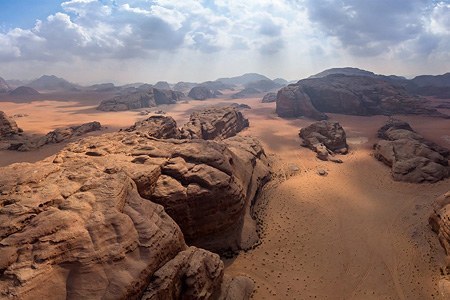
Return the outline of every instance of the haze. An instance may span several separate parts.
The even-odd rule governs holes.
[[[170,81],[202,81],[256,71],[272,78],[281,77],[291,80],[297,80],[331,67],[353,66],[384,74],[395,74],[410,77],[420,74],[441,74],[448,71],[450,64],[450,1],[403,0],[393,1],[320,0],[248,1],[220,0],[214,1],[76,0],[64,1],[1,1],[0,6],[0,74],[7,79],[33,79],[45,74],[53,74],[81,84],[108,82],[116,83]]]

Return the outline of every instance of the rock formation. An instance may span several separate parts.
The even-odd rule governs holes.
[[[189,122],[184,125],[181,129],[181,138],[200,139],[210,140],[215,139],[224,139],[233,136],[250,125],[248,121],[237,109],[230,107],[224,107],[220,108],[211,108],[196,112],[191,115]]]
[[[308,94],[304,92],[303,88],[299,86],[295,85],[288,85],[288,86],[279,90],[277,94],[276,105],[276,113],[281,117],[292,117],[305,116],[317,120],[326,120],[328,117],[323,113],[316,109],[312,103],[310,98]]]
[[[246,88],[240,91],[239,92],[232,95],[231,98],[235,99],[244,98],[250,97],[260,93],[260,91],[254,88],[250,87],[248,88]]]
[[[180,138],[180,133],[178,129],[175,121],[172,117],[161,115],[154,115],[144,120],[136,122],[134,125],[124,130],[130,132],[139,132],[146,135],[146,136],[161,139],[176,138]]]
[[[18,127],[15,121],[7,116],[3,111],[0,111],[0,139],[6,138],[15,135],[19,134],[21,131]]]
[[[450,151],[432,142],[426,140],[412,129],[409,124],[400,120],[392,119],[378,131],[378,137],[382,139],[374,145],[374,155],[376,158],[392,168],[392,175],[395,180],[417,183],[426,182],[435,182],[447,178],[450,174],[450,168],[448,162],[450,155]]]
[[[182,95],[178,92],[167,90],[160,90],[152,88],[145,91],[136,91],[122,95],[117,96],[111,99],[105,100],[101,102],[97,109],[104,111],[122,111],[134,109],[153,107],[157,105],[164,104],[172,104],[179,100]]]
[[[271,92],[269,93],[267,93],[263,98],[261,102],[264,103],[269,103],[276,102],[277,97],[277,93]]]
[[[432,229],[438,236],[440,243],[444,249],[446,256],[446,263],[445,267],[440,269],[443,271],[443,275],[438,284],[439,292],[443,299],[447,299],[450,295],[450,278],[449,274],[450,266],[450,191],[440,196],[439,196],[433,204],[434,209],[429,218],[429,223]]]
[[[207,87],[201,86],[195,86],[189,91],[188,96],[189,97],[195,100],[204,100],[210,98],[214,98],[213,92],[209,89]]]
[[[169,84],[165,81],[158,81],[153,87],[157,89],[164,90],[170,90],[171,88]]]
[[[34,89],[30,87],[22,86],[20,86],[10,92],[9,93],[10,95],[15,96],[33,96],[40,95],[40,93]]]
[[[0,77],[0,93],[6,93],[10,91],[11,89],[7,82],[4,79]]]
[[[226,299],[248,299],[253,284],[248,279],[223,277],[223,264],[217,255],[195,247],[187,247],[184,238],[188,244],[215,250],[237,249],[253,242],[248,230],[250,204],[269,175],[265,154],[258,142],[250,137],[234,137],[220,141],[161,139],[154,136],[166,137],[171,134],[149,134],[158,131],[150,125],[172,128],[169,117],[154,116],[124,131],[86,138],[70,145],[53,157],[33,164],[25,163],[15,164],[1,169],[0,186],[0,296],[21,299],[52,298],[81,299],[111,298],[118,299]]]
[[[346,134],[341,125],[337,122],[331,122],[323,120],[312,124],[307,127],[301,129],[299,135],[302,140],[302,146],[307,147],[316,152],[318,158],[325,161],[328,160],[339,163],[343,161],[331,157],[335,154],[346,154],[348,151],[348,146],[346,140]]]
[[[313,78],[301,80],[297,84],[292,84],[280,90],[277,96],[277,111],[280,116],[294,117],[301,116],[305,116],[317,119],[324,119],[323,113],[337,113],[355,115],[382,115],[405,114],[415,114],[442,117],[448,117],[435,109],[427,107],[426,99],[408,93],[404,87],[392,84],[382,79],[365,76],[330,75],[323,78]]]
[[[17,135],[10,135],[9,138],[4,138],[0,145],[0,149],[3,150],[8,149],[6,150],[28,151],[35,150],[45,145],[50,144],[60,143],[71,139],[75,137],[78,137],[90,132],[101,130],[101,124],[95,121],[93,122],[85,123],[81,125],[73,126],[65,128],[59,128],[55,130],[48,133],[44,136],[39,137],[29,136],[25,134]]]

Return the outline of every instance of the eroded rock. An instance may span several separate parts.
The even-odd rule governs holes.
[[[16,123],[13,119],[8,117],[3,111],[0,111],[0,139],[8,137],[19,134],[21,131],[18,127]]]
[[[392,175],[395,180],[417,183],[426,182],[436,182],[450,176],[450,168],[448,162],[450,155],[450,151],[432,142],[426,140],[419,134],[414,131],[409,124],[401,120],[391,119],[378,132],[378,136],[382,139],[374,145],[374,157],[391,167]]]
[[[250,125],[248,121],[241,112],[232,107],[221,107],[219,108],[209,108],[201,111],[195,112],[191,115],[189,122],[184,125],[181,129],[181,138],[200,139],[210,140],[215,139],[224,139],[235,135]]]
[[[348,146],[346,140],[346,134],[341,125],[337,122],[331,122],[324,120],[312,124],[307,127],[301,129],[299,135],[302,140],[302,146],[307,147],[316,152],[319,159],[327,161],[328,160],[335,162],[341,163],[342,161],[333,157],[336,154],[346,154],[348,151]]]

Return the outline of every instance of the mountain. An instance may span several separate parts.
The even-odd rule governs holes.
[[[25,80],[10,79],[6,79],[6,81],[10,88],[12,89],[16,88],[20,86],[24,86],[28,84],[30,82]]]
[[[171,88],[169,84],[165,81],[159,81],[152,87],[159,89],[166,90],[170,90]]]
[[[282,78],[277,78],[272,81],[280,85],[287,85],[289,82],[286,80]]]
[[[239,85],[245,85],[251,82],[253,82],[261,80],[270,80],[269,78],[263,75],[255,73],[247,73],[240,76],[233,77],[227,78],[220,78],[215,81],[220,81],[226,84]]]
[[[363,76],[374,77],[378,76],[375,73],[357,68],[351,67],[345,67],[341,68],[330,68],[309,77],[310,78],[321,78],[330,75],[340,74],[350,76]]]
[[[261,80],[253,82],[251,82],[245,85],[246,88],[249,89],[256,89],[262,92],[266,92],[282,87],[283,85],[277,83],[269,79],[270,80]]]
[[[15,89],[9,92],[10,95],[15,96],[32,96],[39,95],[40,93],[34,89],[30,87],[22,86],[20,86]]]
[[[413,83],[420,87],[430,86],[439,87],[450,87],[450,73],[444,73],[446,74],[433,76],[434,75],[424,75],[418,76],[412,79]]]
[[[222,90],[229,89],[233,89],[235,85],[223,83],[222,81],[217,80],[215,81],[207,81],[200,84],[199,86],[202,86],[207,88],[211,90],[212,91]]]
[[[0,77],[0,93],[5,93],[11,90],[10,86],[8,84],[4,79]]]
[[[117,89],[117,87],[112,83],[103,83],[99,84],[95,84],[88,87],[89,90],[91,90],[99,92],[113,91]]]
[[[51,91],[58,90],[72,91],[78,89],[78,86],[65,80],[65,79],[57,77],[53,75],[44,75],[26,85],[29,87],[31,87],[39,91],[48,90],[53,90]]]

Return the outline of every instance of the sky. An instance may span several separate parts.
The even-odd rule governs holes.
[[[0,0],[0,76],[7,79],[33,79],[45,74],[53,74],[81,84],[108,82],[121,83],[142,82],[153,83],[160,80],[171,82],[185,81],[198,82],[255,72],[274,78],[280,77],[290,80],[298,80],[332,67],[352,66],[387,75],[393,74],[411,77],[421,74],[442,74],[450,71],[450,1],[415,0],[196,0],[170,1],[166,0]]]

